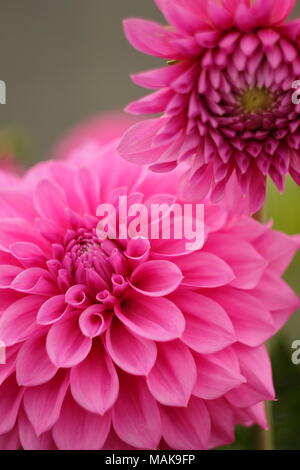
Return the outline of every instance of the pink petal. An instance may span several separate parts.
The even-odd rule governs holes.
[[[157,23],[152,21],[140,19],[126,19],[123,23],[125,34],[128,40],[134,48],[144,53],[158,57],[169,59],[171,57],[175,57],[176,51],[169,43],[169,40],[175,37],[174,33],[170,32],[168,29]]]
[[[238,239],[227,234],[222,234],[211,234],[205,247],[205,249],[213,252],[224,260],[232,269],[235,275],[235,279],[231,283],[232,286],[243,289],[253,289],[259,282],[266,268],[267,264],[265,260],[253,247],[250,243]]]
[[[13,374],[0,386],[0,414],[1,418],[0,423],[0,435],[6,433],[10,432],[13,428],[15,424],[17,417],[19,409],[23,396],[24,390],[18,386],[15,379],[14,374]]]
[[[207,449],[211,426],[209,414],[205,405],[204,401],[193,396],[186,408],[182,408],[160,407],[162,421],[163,437],[166,442],[172,449],[183,450],[202,450]]]
[[[106,316],[105,313],[106,308],[105,305],[96,304],[89,307],[82,312],[79,318],[79,322],[80,328],[82,332],[85,336],[89,338],[93,338],[102,334],[107,329],[108,321],[109,321]]]
[[[264,275],[259,284],[251,293],[255,297],[262,302],[265,307],[270,310],[275,323],[276,331],[280,329],[288,319],[300,306],[300,299],[286,283],[276,275],[268,271]]]
[[[112,427],[111,430],[107,439],[102,449],[103,450],[117,450],[115,449],[122,450],[137,450],[137,449],[121,440],[115,433]]]
[[[214,292],[212,296],[214,300],[218,302],[226,311],[232,323],[237,336],[238,341],[249,346],[258,346],[269,339],[275,332],[275,325],[271,314],[259,300],[249,293],[236,289],[228,287],[228,288],[219,289]]]
[[[108,435],[110,428],[111,418],[109,413],[103,416],[91,413],[78,406],[69,393],[65,398],[59,419],[53,428],[53,438],[59,450],[100,450],[102,447]]]
[[[295,238],[280,232],[272,230],[264,233],[255,243],[255,247],[260,254],[269,262],[269,268],[275,273],[281,276],[289,265],[292,259],[299,248],[299,242]]]
[[[18,343],[27,338],[31,334],[38,329],[38,325],[36,323],[36,317],[39,309],[44,300],[44,297],[30,296],[26,296],[12,303],[3,313],[0,319],[0,339],[8,346]]]
[[[16,363],[16,359],[19,349],[19,345],[14,345],[16,346],[8,347],[6,349],[6,362],[5,364],[1,364],[0,371],[0,387],[6,379],[15,371]]]
[[[164,298],[159,298],[151,299],[142,295],[135,293],[124,300],[115,307],[115,312],[119,319],[131,330],[135,333],[145,338],[160,341],[168,341],[180,337],[184,331],[185,325],[184,317],[181,312],[174,303]]]
[[[219,304],[204,296],[190,291],[186,294],[182,291],[171,296],[172,301],[185,313],[186,327],[181,339],[188,346],[200,353],[207,354],[214,353],[221,350],[235,342],[236,338],[232,324],[228,316]]]
[[[21,445],[20,443],[18,426],[16,425],[13,429],[13,430],[8,433],[0,435],[0,450],[15,450],[19,450]]]
[[[222,286],[229,283],[235,279],[235,276],[230,266],[224,261],[216,255],[203,251],[182,257],[179,257],[173,260],[181,270],[183,274],[184,278],[181,284],[185,286],[208,288]]]
[[[24,407],[29,420],[34,429],[37,436],[41,435],[52,428],[59,418],[63,401],[65,397],[69,384],[69,375],[63,370],[57,373],[55,377],[45,384],[35,387],[26,388],[24,396]]]
[[[159,261],[149,261],[137,267],[133,272],[130,279],[130,283],[131,287],[142,294],[149,296],[156,297],[164,296],[176,290],[183,278],[181,271],[174,263],[168,261],[163,260]]]
[[[232,443],[235,437],[234,435],[235,425],[234,416],[232,408],[224,398],[220,398],[216,400],[207,400],[206,403],[207,408],[210,415],[211,421],[212,426],[210,439],[209,444],[209,448],[214,448]]]
[[[0,266],[0,287],[1,289],[5,288],[9,288],[12,282],[15,278],[22,270],[20,267],[11,265],[4,265],[4,264]]]
[[[44,267],[46,259],[43,251],[37,244],[26,242],[16,242],[10,246],[10,250],[13,256],[21,262],[25,267],[30,267],[36,266]]]
[[[152,368],[156,360],[157,354],[156,346],[154,342],[136,335],[128,329],[118,320],[113,320],[106,336],[106,345],[109,353],[115,363],[125,371],[134,375],[147,375]]]
[[[247,383],[240,385],[238,388],[227,393],[226,398],[235,406],[244,408],[265,400],[274,400],[275,395],[272,378],[272,369],[269,355],[264,345],[257,348],[251,348],[237,343],[234,347],[234,349],[239,359],[241,370],[241,374],[246,378]]]
[[[42,325],[50,325],[57,322],[63,317],[66,312],[67,307],[65,301],[65,295],[58,295],[49,298],[41,307],[38,312],[37,317],[37,322]]]
[[[19,431],[21,443],[24,450],[32,450],[36,451],[43,450],[55,450],[56,448],[52,436],[50,432],[45,433],[38,437],[35,432],[32,426],[27,418],[23,412],[19,417]]]
[[[75,316],[59,322],[53,325],[50,329],[47,338],[46,347],[50,358],[54,365],[66,368],[73,367],[83,361],[89,353],[93,341],[82,334],[78,324],[78,318]]]
[[[0,248],[4,251],[9,251],[10,245],[20,240],[32,243],[36,243],[42,246],[42,243],[38,236],[33,233],[32,229],[32,225],[26,221],[22,219],[16,218],[3,218],[1,221],[0,244]]]
[[[153,139],[156,134],[160,129],[163,124],[161,119],[156,119],[158,118],[139,122],[128,129],[121,140],[118,150],[121,156],[127,160],[137,164],[147,164],[154,163],[161,155],[166,147],[161,147],[151,148]]]
[[[195,355],[194,357],[197,369],[197,380],[193,392],[194,395],[206,400],[213,400],[222,396],[232,389],[235,388],[245,381],[245,379],[240,373],[238,361],[232,349],[228,348],[218,353],[209,355]]]
[[[30,294],[43,295],[48,296],[57,293],[57,289],[51,276],[47,270],[40,268],[33,267],[22,271],[13,281],[10,287],[16,291]]]
[[[18,354],[16,364],[16,377],[19,385],[28,387],[40,385],[52,379],[56,373],[57,369],[51,362],[47,353],[45,343],[46,337],[43,335],[27,340],[22,346]]]
[[[69,206],[64,192],[61,186],[53,181],[46,179],[39,182],[35,190],[34,197],[34,204],[36,209],[41,216],[57,222],[63,225],[65,224],[65,209]]]
[[[119,438],[128,444],[141,449],[156,449],[161,438],[161,426],[159,410],[155,401],[149,391],[143,378],[122,374],[120,377],[120,392],[119,397],[113,409],[113,422],[114,428]]]
[[[147,383],[150,391],[156,400],[165,405],[170,406],[187,406],[193,390],[196,379],[196,369],[193,357],[187,347],[179,340],[166,343],[158,343],[158,356],[154,366],[147,378]]]
[[[101,342],[97,341],[93,346],[87,358],[77,366],[72,368],[70,378],[72,396],[80,406],[92,413],[103,415],[112,407],[117,398],[119,391],[119,383],[117,374],[114,366],[110,358],[107,354]]]

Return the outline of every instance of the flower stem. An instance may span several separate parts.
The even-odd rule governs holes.
[[[269,429],[265,430],[257,426],[254,429],[254,445],[257,450],[274,450],[274,443],[273,410],[273,404],[270,400],[265,403],[265,408],[266,412],[267,420],[269,424]],[[267,219],[266,204],[260,211],[253,216],[256,220],[262,223],[265,223]],[[271,346],[269,342],[268,347],[270,353]]]
[[[269,401],[265,403],[266,413],[269,425],[269,430],[264,430],[257,426],[254,429],[254,444],[256,450],[274,450],[274,444],[273,421],[273,403]]]

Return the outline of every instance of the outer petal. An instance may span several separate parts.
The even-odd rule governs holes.
[[[27,387],[40,385],[48,381],[53,378],[57,371],[57,367],[51,362],[47,353],[45,344],[46,336],[44,335],[27,340],[22,346],[18,354],[16,365],[16,375],[17,381],[20,386],[25,386]]]
[[[153,368],[147,378],[147,383],[150,390],[155,399],[164,405],[171,406],[186,406],[191,396],[196,379],[196,369],[193,357],[189,350],[180,340],[171,342],[158,344],[158,355],[157,360]]]
[[[159,410],[154,399],[148,390],[144,379],[140,377],[129,376],[124,374],[120,376],[120,392],[119,397],[113,409],[113,424],[116,432],[120,439],[129,444],[137,448],[144,449],[156,449],[161,438],[161,426]]]
[[[16,425],[13,430],[8,433],[0,435],[0,450],[19,450],[20,446],[19,432],[18,425]]]
[[[220,304],[227,313],[232,323],[238,339],[240,342],[249,346],[258,346],[271,337],[275,332],[275,324],[271,314],[262,303],[253,295],[246,291],[247,292],[234,288],[227,287],[225,288],[217,289],[212,294],[212,298]]]
[[[13,428],[15,424],[17,417],[22,398],[24,393],[23,389],[18,386],[15,379],[14,374],[13,373],[0,387],[0,414],[1,418],[0,425],[0,435],[10,432]]]
[[[59,371],[53,379],[46,383],[40,386],[26,388],[24,396],[24,407],[29,420],[34,429],[37,436],[39,436],[52,428],[59,418],[63,401],[65,397],[69,384],[69,374],[64,371]]]
[[[234,347],[234,349],[239,359],[242,374],[248,382],[239,386],[238,388],[227,393],[226,398],[235,406],[243,408],[254,405],[264,400],[272,400],[275,398],[275,394],[272,379],[272,369],[268,353],[265,347],[261,346],[257,348],[250,348],[237,343]]]
[[[281,279],[269,271],[267,271],[256,288],[251,292],[253,296],[260,300],[265,307],[270,310],[275,323],[276,331],[280,329],[288,319],[300,306],[300,300],[290,287]]]
[[[232,286],[244,289],[252,289],[257,285],[263,274],[267,266],[266,260],[255,250],[251,244],[226,234],[212,234],[209,238],[205,249],[211,251],[224,260],[232,269],[235,275],[235,279],[231,283]]]
[[[166,442],[171,448],[179,450],[200,450],[207,449],[210,435],[211,425],[209,414],[205,405],[205,402],[195,397],[192,397],[187,408],[181,408],[161,407],[161,412],[163,432],[163,437]]]
[[[214,448],[232,443],[234,440],[234,433],[235,425],[234,414],[232,408],[224,398],[220,398],[216,400],[207,400],[206,405],[210,415],[212,426],[210,439],[209,444],[209,448]]]
[[[236,338],[231,321],[221,306],[207,297],[201,295],[193,292],[189,292],[181,291],[180,293],[176,293],[170,297],[185,314],[186,323],[186,327],[181,340],[188,346],[200,353],[206,354],[210,354],[221,350],[235,342]]]
[[[272,271],[280,276],[282,275],[290,263],[296,252],[300,246],[299,242],[296,237],[292,237],[280,232],[272,230],[273,231],[269,230],[259,238],[255,243],[255,247],[260,254],[269,262],[269,267]]]
[[[90,413],[77,405],[70,394],[66,396],[59,419],[53,428],[53,438],[59,450],[100,450],[107,438],[110,428],[111,418],[109,413],[103,416]]]
[[[153,163],[162,155],[166,147],[163,146],[152,148],[153,138],[163,125],[163,120],[157,118],[139,122],[128,129],[128,130],[124,135],[119,145],[118,150],[120,155],[131,162],[142,165]]]
[[[202,251],[190,255],[174,259],[174,262],[178,265],[182,272],[184,277],[182,285],[194,287],[211,288],[226,285],[235,279],[235,276],[230,266],[217,256],[213,254]]]
[[[229,348],[218,353],[210,355],[195,355],[194,357],[197,369],[197,380],[193,392],[193,394],[203,399],[212,400],[222,396],[232,389],[237,387],[246,381],[244,377],[241,375],[238,362],[233,350]]]
[[[128,19],[123,22],[126,37],[133,47],[144,53],[155,56],[168,59],[176,57],[176,49],[170,45],[169,41],[177,37],[176,35],[161,25],[155,22],[142,19]]]
[[[117,374],[113,364],[110,358],[107,354],[101,342],[99,340],[93,347],[85,360],[75,367],[72,368],[70,377],[71,389],[72,395],[79,405],[88,411],[103,415],[112,407],[117,398],[119,390],[119,383]]]
[[[0,320],[0,339],[8,346],[15,344],[25,339],[39,328],[35,321],[38,310],[45,298],[34,296],[26,296],[11,304],[3,313]]]
[[[55,450],[56,448],[52,436],[50,432],[45,433],[38,437],[35,432],[32,426],[23,412],[19,417],[18,425],[20,438],[22,446],[24,450],[35,450],[33,451],[42,450]]]

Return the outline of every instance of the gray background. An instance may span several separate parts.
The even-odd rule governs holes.
[[[123,18],[133,16],[149,17],[161,20],[161,15],[151,0],[0,0],[0,79],[7,83],[7,104],[0,106],[0,127],[7,126],[22,128],[29,136],[32,148],[30,160],[39,160],[45,157],[52,144],[72,125],[92,114],[124,107],[127,102],[144,94],[143,90],[131,83],[129,74],[156,65],[157,60],[134,51],[124,38],[121,22]]]
[[[0,107],[0,127],[16,126],[24,130],[29,137],[32,145],[31,160],[38,160],[45,157],[49,148],[72,125],[92,114],[123,107],[127,102],[142,95],[144,91],[130,82],[129,74],[157,65],[157,60],[134,51],[124,38],[121,25],[122,17],[139,16],[162,20],[161,15],[151,0],[0,0],[0,79],[7,83],[7,105]],[[300,14],[300,6],[298,1],[297,9]]]

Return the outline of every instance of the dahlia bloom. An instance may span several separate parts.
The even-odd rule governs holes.
[[[280,191],[284,190],[285,177],[289,173],[300,185],[300,143],[299,118],[300,106],[292,103],[293,84],[300,76],[300,51],[299,46],[300,20],[285,22],[294,5],[296,0],[154,0],[166,18],[170,26],[163,26],[155,22],[138,19],[125,20],[125,33],[130,43],[139,51],[170,61],[168,66],[131,76],[134,82],[144,87],[156,90],[153,94],[130,104],[126,110],[133,114],[163,113],[160,117],[141,122],[133,126],[125,135],[119,149],[120,155],[137,164],[148,164],[153,171],[165,172],[170,171],[183,161],[188,164],[188,171],[184,179],[185,197],[198,200],[208,195],[213,202],[217,202],[224,194],[225,187],[230,178],[237,179],[243,197],[248,199],[249,211],[253,213],[261,208],[265,198],[266,180],[268,174]]]
[[[0,449],[87,449],[208,449],[233,441],[235,424],[267,426],[263,408],[264,400],[274,400],[270,359],[263,343],[277,331],[299,305],[299,300],[280,277],[299,246],[299,240],[280,233],[247,217],[234,217],[216,205],[205,204],[206,235],[203,250],[185,252],[181,240],[100,240],[97,236],[96,207],[103,202],[115,204],[119,195],[127,195],[133,202],[176,201],[173,190],[175,182],[116,157],[116,143],[91,152],[89,146],[76,150],[68,160],[41,163],[28,172],[18,184],[2,189],[0,195],[0,338],[7,346],[7,363],[0,366]]]

